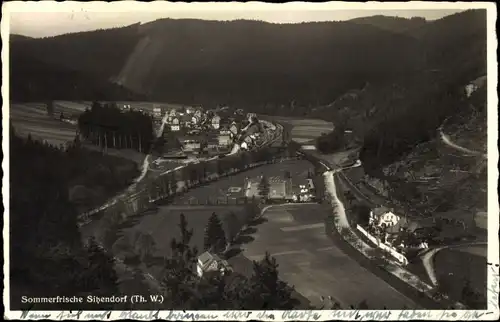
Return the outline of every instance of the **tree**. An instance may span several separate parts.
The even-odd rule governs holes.
[[[296,301],[292,298],[293,288],[278,278],[278,265],[275,258],[271,257],[267,251],[265,256],[260,262],[254,261],[253,264],[253,273],[249,280],[249,284],[251,292],[246,299],[246,308],[254,310],[270,309],[285,310],[294,308]]]
[[[264,175],[262,175],[261,179],[258,186],[258,192],[260,197],[264,199],[267,199],[269,195],[270,189],[270,185],[268,180],[266,176]]]
[[[225,220],[227,235],[229,240],[232,241],[236,236],[241,227],[241,225],[238,218],[234,212],[230,212],[226,217],[225,215]]]
[[[134,237],[135,252],[138,254],[141,261],[144,262],[148,260],[153,256],[156,244],[155,240],[154,239],[150,234],[146,234],[138,231]]]
[[[77,182],[84,184],[88,175],[93,176],[95,170],[89,169],[88,164],[102,165],[102,158],[83,149],[70,152],[35,140],[25,140],[11,132],[10,158],[12,163],[18,165],[10,169],[11,182],[10,221],[10,241],[11,257],[9,262],[11,275],[10,279],[13,292],[11,300],[12,308],[19,309],[22,304],[17,301],[16,290],[21,290],[25,296],[50,296],[59,294],[80,296],[88,294],[116,294],[116,277],[113,258],[92,239],[86,244],[78,228],[79,212],[68,190],[72,183]],[[49,309],[43,304],[39,304],[36,309]],[[106,174],[102,174],[105,180],[113,178]]]
[[[347,202],[348,206],[352,206],[353,202],[356,201],[356,197],[354,195],[351,190],[346,190],[344,194],[345,198]]]
[[[121,223],[125,210],[126,212],[125,206],[123,201],[119,200],[114,208],[109,211],[109,213],[105,214],[101,222],[102,226],[104,227],[105,231],[103,238],[103,243],[106,248],[111,249],[117,240],[118,236],[117,226]]]
[[[217,215],[213,212],[209,219],[205,229],[204,245],[204,249],[218,254],[222,253],[226,247],[226,236],[221,222]]]
[[[216,162],[217,174],[220,176],[224,174],[226,170],[227,169],[223,166],[225,165],[224,159],[218,159]]]
[[[180,239],[173,238],[170,245],[171,251],[171,256],[165,259],[165,267],[163,279],[161,281],[165,291],[165,296],[168,301],[170,308],[181,309],[190,307],[192,301],[200,298],[199,294],[195,292],[198,279],[195,270],[198,252],[196,248],[189,245],[193,234],[193,230],[188,228],[185,216],[181,212],[179,225],[180,233]]]
[[[166,143],[167,143],[164,137],[162,136],[161,136],[155,140],[154,141],[153,148],[153,152],[156,153],[161,156],[167,152],[168,152],[166,148]]]
[[[325,135],[320,136],[316,141],[316,148],[322,153],[326,154],[331,153],[337,151],[345,146],[345,135],[346,125],[345,121],[342,121],[336,125],[333,131]]]
[[[88,254],[88,265],[84,275],[85,279],[85,283],[93,283],[95,288],[95,294],[109,295],[118,291],[117,283],[118,281],[118,277],[113,266],[115,262],[114,258],[110,255],[100,246],[98,244],[94,238],[90,238],[87,248]]]
[[[482,306],[480,305],[484,305],[484,300],[481,299],[481,295],[475,291],[471,284],[470,279],[466,278],[465,279],[461,293],[461,299],[466,303],[472,307],[470,308],[478,308]]]
[[[132,148],[138,150],[139,152],[148,151],[155,145],[155,139],[153,136],[153,123],[151,117],[138,111],[131,111],[123,112],[113,103],[103,105],[98,102],[93,102],[91,109],[87,110],[80,115],[78,121],[78,128],[83,137],[98,145],[104,149],[109,147],[118,148]]]
[[[170,194],[175,194],[177,191],[177,182],[175,176],[176,175],[172,172],[169,176],[168,181],[168,190]]]
[[[351,309],[355,309],[364,310],[370,309],[369,308],[367,304],[366,300],[364,300],[360,302],[357,306],[351,305]]]
[[[47,111],[48,116],[52,117],[54,113],[54,101],[50,100],[52,101],[48,101],[46,105]]]

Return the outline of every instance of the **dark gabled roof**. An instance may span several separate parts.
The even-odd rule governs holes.
[[[374,216],[378,217],[384,215],[386,213],[391,212],[391,209],[388,208],[384,206],[380,206],[371,210]]]
[[[193,116],[194,115],[189,114],[185,114],[183,115],[179,115],[178,117],[180,121],[191,121]]]
[[[198,261],[201,267],[204,271],[208,269],[214,262],[218,262],[217,263],[218,268],[223,267],[230,268],[230,266],[228,262],[220,258],[219,256],[208,251],[207,251],[203,253],[198,257]]]
[[[255,134],[255,133],[259,133],[263,132],[261,130],[260,123],[255,123],[253,124],[252,124],[247,128],[245,133],[248,135]]]

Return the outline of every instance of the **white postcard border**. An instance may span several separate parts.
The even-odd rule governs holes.
[[[79,319],[114,320],[126,318],[141,320],[150,320],[156,318],[170,320],[241,320],[283,321],[304,320],[322,321],[331,320],[359,320],[363,319],[382,320],[436,319],[441,320],[497,320],[499,316],[498,304],[499,248],[498,230],[499,224],[499,207],[497,191],[498,173],[497,165],[499,156],[497,147],[498,135],[497,59],[496,50],[498,45],[495,29],[497,16],[495,3],[491,2],[366,2],[362,3],[342,2],[313,3],[299,2],[292,2],[284,4],[272,4],[257,2],[240,3],[236,2],[222,3],[171,3],[160,1],[146,3],[131,1],[122,1],[110,3],[94,1],[85,3],[70,1],[58,3],[53,1],[31,2],[14,1],[2,4],[1,34],[2,38],[2,80],[9,80],[9,70],[8,43],[10,28],[10,13],[15,12],[67,12],[84,11],[93,12],[138,11],[159,10],[163,11],[176,10],[275,10],[342,10],[363,9],[367,10],[410,9],[487,9],[488,71],[488,217],[488,310],[451,311],[443,310],[388,310],[384,311],[380,310],[302,311],[219,311],[150,311],[94,311],[92,316],[87,312],[69,314],[63,311],[43,311],[29,312],[38,315],[39,319]],[[2,148],[4,155],[2,163],[3,174],[2,183],[3,204],[5,209],[3,234],[4,246],[4,302],[6,319],[18,319],[22,317],[23,311],[11,311],[9,303],[9,229],[9,171],[9,82],[2,81],[3,115],[2,125],[3,131]],[[102,312],[102,319],[96,314]]]

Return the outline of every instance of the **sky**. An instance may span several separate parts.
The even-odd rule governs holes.
[[[55,3],[51,1],[35,3],[11,2],[15,4],[9,8],[10,18],[10,32],[32,37],[45,37],[68,33],[124,26],[139,22],[144,23],[163,18],[171,18],[176,19],[189,18],[211,20],[224,20],[247,19],[258,20],[275,23],[297,23],[311,21],[336,21],[347,20],[359,17],[378,15],[394,16],[409,18],[417,16],[433,20],[464,10],[459,6],[451,7],[447,6],[437,9],[431,8],[429,4],[409,8],[408,3],[403,3],[398,6],[393,3],[385,3],[383,8],[380,4],[371,5],[362,3],[355,6],[340,4],[329,5],[319,4],[302,4],[288,5],[230,3],[214,4],[193,3],[189,4],[141,3],[127,1],[112,4],[102,3],[92,6],[87,3],[69,2]]]

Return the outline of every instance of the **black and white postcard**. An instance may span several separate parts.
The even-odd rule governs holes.
[[[2,3],[2,168],[5,318],[31,320],[207,320],[250,321],[402,320],[498,320],[499,285],[498,126],[496,4],[484,2],[412,2],[250,3],[101,2],[12,2]]]

